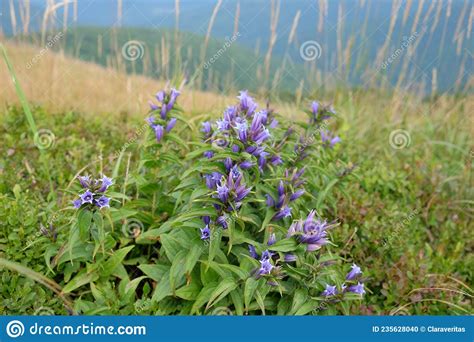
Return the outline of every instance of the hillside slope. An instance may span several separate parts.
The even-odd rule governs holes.
[[[82,61],[57,53],[47,50],[42,50],[30,45],[7,42],[3,42],[12,62],[19,81],[31,103],[42,105],[45,109],[56,112],[73,110],[77,112],[94,114],[103,113],[117,113],[124,112],[143,115],[148,109],[148,100],[152,100],[155,93],[166,86],[164,82],[142,76],[125,74],[112,69],[103,67],[96,64]],[[221,107],[226,103],[225,97],[206,92],[187,90],[180,100],[181,105],[187,110],[205,112]],[[0,100],[2,107],[19,102],[6,66],[2,60],[0,70]]]

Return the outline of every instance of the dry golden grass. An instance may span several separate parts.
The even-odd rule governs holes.
[[[28,99],[31,103],[40,105],[50,112],[61,112],[71,110],[86,114],[106,114],[126,112],[132,115],[137,114],[141,115],[148,110],[148,100],[153,100],[156,92],[166,86],[165,82],[137,75],[127,75],[118,71],[82,61],[51,51],[46,51],[40,56],[40,49],[29,45],[6,42],[2,42],[6,48],[20,83],[24,90]],[[186,89],[180,99],[180,103],[188,112],[211,112],[220,110],[233,99],[211,93]],[[2,60],[0,64],[0,101],[3,108],[9,105],[19,103],[14,87],[6,66]],[[31,62],[38,55],[36,64]],[[29,63],[33,63],[30,68],[26,67]]]

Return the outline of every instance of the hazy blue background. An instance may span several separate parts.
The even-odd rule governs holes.
[[[299,49],[302,43],[308,40],[316,40],[323,48],[321,58],[316,61],[318,67],[328,73],[335,72],[337,64],[337,38],[338,10],[342,8],[342,46],[344,51],[350,38],[354,38],[350,65],[346,68],[349,72],[347,79],[353,87],[362,84],[360,70],[374,62],[378,50],[387,38],[394,1],[384,0],[365,1],[363,6],[356,0],[329,1],[322,32],[318,32],[319,10],[318,1],[310,0],[290,1],[281,1],[277,32],[277,39],[272,56],[279,62],[285,55],[293,68],[288,70],[289,88],[295,87],[300,74],[305,74],[299,66],[306,62],[299,56]],[[465,64],[463,82],[472,74],[474,43],[473,34],[468,40],[466,31],[473,1],[453,0],[449,19],[446,15],[447,1],[442,1],[441,13],[435,29],[431,32],[435,20],[439,2],[425,1],[416,31],[425,26],[430,31],[418,42],[417,53],[409,59],[409,73],[413,76],[411,81],[423,81],[430,86],[433,67],[437,69],[439,91],[451,91],[459,74],[459,68],[464,59]],[[79,27],[103,27],[101,34],[106,36],[111,27],[151,29],[156,32],[175,28],[175,0],[152,0],[123,0],[122,23],[117,23],[117,0],[78,0],[77,22],[73,22],[73,10],[70,4],[68,24],[70,30]],[[251,59],[256,57],[249,54],[258,47],[262,58],[268,47],[270,32],[270,16],[271,2],[262,0],[224,0],[216,18],[211,34],[216,40],[232,36],[237,3],[240,3],[239,31],[240,36],[236,43]],[[179,30],[205,36],[209,22],[216,0],[180,0]],[[402,1],[387,53],[387,58],[409,37],[414,34],[412,28],[419,1],[413,1],[405,25],[402,20],[407,3]],[[31,0],[32,12],[32,29],[38,29],[43,14],[46,0]],[[7,36],[12,34],[9,16],[9,1],[1,0],[2,29]],[[460,54],[456,52],[456,43],[453,39],[460,16],[464,40]],[[395,84],[405,56],[399,60],[392,64],[387,77]],[[297,10],[302,12],[293,44],[288,45],[288,37]],[[140,40],[139,32],[128,31],[128,38]],[[62,22],[63,14],[61,8],[57,13],[57,21]],[[90,59],[89,52],[83,54],[81,58]],[[429,8],[435,4],[428,16]],[[365,22],[366,30],[362,30]]]

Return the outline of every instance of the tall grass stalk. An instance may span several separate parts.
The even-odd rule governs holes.
[[[11,62],[9,58],[6,50],[3,44],[0,43],[0,49],[2,52],[4,61],[5,61],[10,76],[15,87],[15,90],[22,106],[28,123],[33,136],[34,141],[38,135],[38,130],[31,110],[28,101],[24,92],[17,78]],[[44,170],[47,175],[49,181],[50,191],[51,195],[55,196],[55,192],[52,180],[48,163],[44,155],[45,154],[44,149],[38,148],[42,157],[43,166]]]

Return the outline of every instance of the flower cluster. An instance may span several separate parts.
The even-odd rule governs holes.
[[[310,124],[313,124],[319,127],[323,122],[324,121],[330,118],[336,114],[336,113],[332,105],[322,105],[318,102],[317,101],[313,101],[311,105],[310,120]]]
[[[242,201],[250,192],[251,188],[246,188],[245,184],[242,183],[242,173],[237,170],[237,172],[232,172],[235,170],[232,170],[227,177],[221,177],[220,181],[216,183],[216,192],[214,197],[218,199],[221,203],[220,205],[216,205],[216,210],[222,210],[230,212],[239,209],[242,203]]]
[[[110,198],[106,197],[104,194],[107,190],[113,183],[112,179],[104,176],[100,179],[95,180],[88,176],[82,176],[78,178],[81,185],[85,190],[82,194],[80,194],[78,199],[74,200],[73,203],[74,208],[78,209],[84,206],[96,206],[101,209],[106,207],[110,207]]]
[[[266,274],[269,274],[273,267],[269,267],[270,260],[274,260],[279,261],[278,254],[279,253],[275,253],[271,250],[271,246],[276,243],[276,235],[273,233],[271,233],[268,240],[267,244],[269,248],[263,252],[261,256],[257,253],[255,246],[249,244],[248,248],[250,256],[255,259],[260,260],[260,261],[262,267],[258,270],[257,275],[258,276]],[[285,253],[283,261],[287,263],[297,261],[296,255],[289,253]]]
[[[272,263],[273,257],[275,254],[268,249],[263,252],[260,257],[253,245],[249,245],[249,250],[250,256],[260,261],[260,268],[256,270],[256,276],[258,277],[270,274],[275,267]],[[269,247],[276,242],[275,237],[273,233],[268,242]]]
[[[293,222],[289,228],[287,233],[287,237],[296,236],[299,242],[306,245],[306,251],[311,252],[319,249],[323,246],[330,242],[327,237],[327,229],[332,227],[325,221],[320,221],[319,219],[315,219],[315,210],[310,211],[310,212],[305,220],[300,220]]]
[[[152,129],[154,130],[157,141],[159,142],[163,139],[164,134],[169,132],[173,129],[176,124],[177,120],[176,118],[170,118],[168,121],[168,114],[173,108],[177,99],[180,94],[181,93],[173,87],[168,95],[164,90],[157,93],[156,98],[160,104],[159,106],[151,102],[149,103],[152,111],[151,115],[146,119]],[[159,111],[159,119],[153,114]]]
[[[339,294],[343,295],[344,293],[349,292],[355,293],[361,295],[365,294],[364,284],[360,280],[362,273],[361,268],[355,264],[353,264],[350,271],[347,274],[345,280],[350,284],[343,283],[340,290],[338,290],[336,285],[331,285],[327,284],[325,289],[321,295],[327,297],[335,296]]]
[[[258,106],[252,97],[249,96],[247,91],[241,91],[238,97],[240,103],[236,106],[230,106],[225,110],[222,118],[218,120],[213,124],[208,121],[202,124],[202,131],[204,134],[204,139],[215,146],[223,148],[230,148],[233,153],[245,152],[255,157],[261,172],[269,161],[274,166],[282,163],[281,158],[277,155],[271,155],[266,150],[264,143],[271,137],[270,130],[274,128],[278,125],[278,121],[272,117],[271,112],[265,109],[257,111]],[[243,169],[252,167],[254,163],[248,160],[243,160],[238,166]],[[226,161],[226,168],[229,170],[235,164],[229,157]],[[211,151],[207,151],[204,155],[208,158],[212,158],[215,154]]]
[[[201,233],[201,240],[209,240],[211,236],[211,234],[210,225],[211,221],[209,216],[204,216],[203,219],[205,226],[204,228],[200,229]]]
[[[320,131],[321,137],[321,141],[322,139],[323,146],[327,147],[332,148],[336,145],[335,144],[339,143],[341,140],[339,136],[336,136],[327,130],[322,130]]]
[[[294,169],[290,178],[290,173],[288,169],[285,170],[285,180],[280,180],[279,184],[277,188],[277,197],[275,198],[268,194],[266,194],[266,203],[268,207],[273,207],[276,211],[276,212],[272,219],[275,220],[279,220],[291,216],[291,207],[288,205],[303,195],[305,191],[301,188],[304,183],[304,181],[300,179],[306,169],[302,168],[301,170]]]

